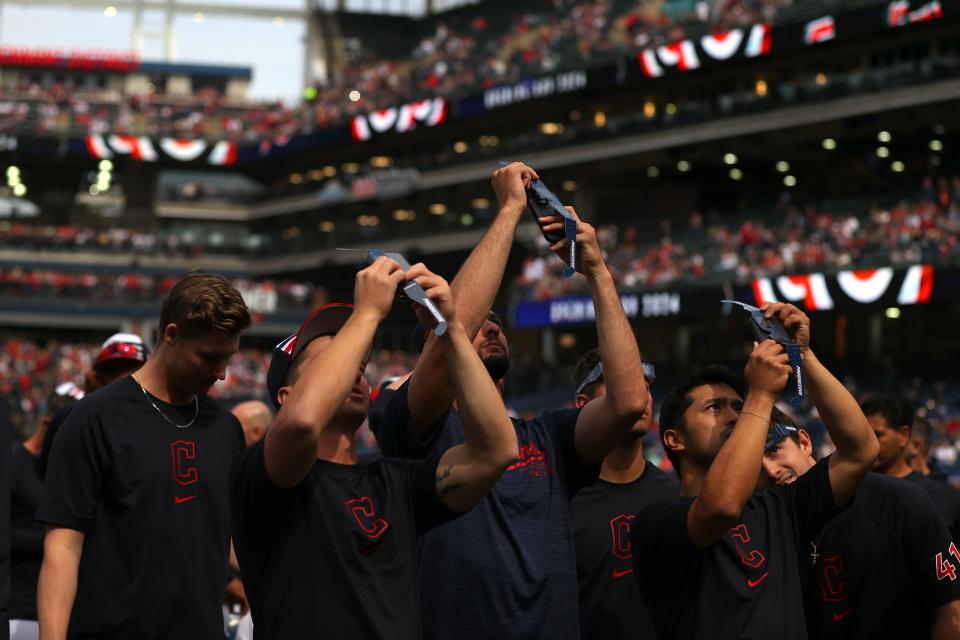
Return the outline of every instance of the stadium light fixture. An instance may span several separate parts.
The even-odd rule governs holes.
[[[370,165],[375,168],[385,168],[389,167],[393,164],[393,160],[389,157],[385,156],[373,156],[370,160]]]
[[[594,114],[594,125],[599,128],[600,127],[604,127],[606,124],[606,115],[603,111],[599,111]]]
[[[676,166],[678,171],[682,172],[686,172],[690,170],[691,166],[689,162],[684,160],[680,160]]]
[[[471,206],[475,209],[479,210],[483,210],[487,209],[490,205],[490,201],[486,198],[476,198],[471,201]]]
[[[467,143],[463,141],[458,141],[454,143],[453,148],[454,152],[460,154],[466,153],[470,149]]]
[[[298,185],[304,183],[304,178],[302,174],[294,173],[289,176],[289,181],[291,184]]]
[[[777,171],[780,173],[786,173],[790,170],[790,166],[788,162],[782,160],[777,162],[775,166]]]
[[[435,203],[430,205],[429,210],[430,214],[437,216],[442,216],[446,214],[448,209],[446,205],[442,203]]]
[[[889,131],[884,130],[878,133],[877,137],[879,141],[884,143],[888,143],[892,140],[892,136]]]
[[[823,149],[827,150],[831,150],[831,151],[836,149],[837,145],[836,141],[832,138],[825,138],[822,142]]]
[[[412,213],[404,209],[397,209],[392,212],[392,216],[394,220],[401,221],[405,221],[410,220],[409,213]]]
[[[889,319],[898,319],[901,313],[899,308],[895,307],[890,307],[885,310],[885,316]]]
[[[887,158],[890,154],[890,150],[884,146],[880,146],[875,151],[876,155],[881,158]]]
[[[337,168],[331,165],[326,165],[322,170],[323,176],[328,178],[336,176],[337,172]]]
[[[6,173],[8,180],[19,180],[20,176],[20,170],[16,165],[12,165],[8,167]]]
[[[651,101],[646,101],[643,108],[643,113],[646,118],[651,118],[655,117],[656,113],[656,105]]]
[[[823,72],[817,73],[815,77],[815,81],[817,85],[822,86],[827,83],[827,77]]]
[[[544,122],[539,125],[540,132],[546,135],[555,135],[563,133],[564,129],[563,125],[558,123],[552,122]]]
[[[732,180],[737,181],[741,180],[743,178],[743,174],[741,170],[737,168],[730,169],[729,175]]]
[[[332,232],[335,228],[335,223],[331,221],[323,221],[318,224],[318,228],[321,232],[328,233]]]
[[[359,172],[360,165],[354,162],[349,162],[342,165],[342,169],[344,173],[353,174]]]
[[[647,170],[647,176],[651,178],[655,178],[659,176],[660,172],[657,166],[650,166]]]
[[[723,157],[724,162],[728,165],[734,165],[737,163],[738,159],[736,155],[732,153],[726,153]]]
[[[791,188],[797,185],[797,180],[795,176],[791,175],[786,175],[783,180],[784,186]]]
[[[669,115],[674,115],[677,113],[678,109],[677,105],[673,103],[668,103],[665,107],[665,112]]]
[[[468,213],[461,215],[460,220],[461,225],[466,226],[471,226],[474,222],[474,217]]]
[[[17,183],[13,188],[13,192],[15,196],[19,197],[23,197],[27,194],[27,189],[25,185],[21,183]]]
[[[96,196],[100,194],[100,191],[97,185],[90,185],[88,191],[91,196]]]
[[[118,14],[117,8],[111,5],[104,8],[104,16],[108,18],[115,18]]]
[[[943,147],[943,142],[938,139],[934,139],[930,141],[929,146],[930,150],[937,152],[942,151]]]
[[[768,85],[766,81],[762,79],[758,79],[755,84],[755,92],[757,96],[763,97],[767,95],[768,91]]]
[[[101,170],[97,175],[97,182],[110,182],[112,179],[112,172],[105,170]]]
[[[365,227],[374,227],[380,225],[380,220],[379,216],[375,215],[361,215],[357,217],[357,225]]]
[[[355,89],[350,91],[348,95],[348,99],[352,102],[357,103],[361,98],[361,93]]]
[[[493,147],[499,145],[499,138],[494,135],[483,135],[479,137],[478,142],[481,147]]]
[[[285,240],[290,240],[299,237],[301,234],[301,229],[297,226],[291,226],[283,231],[282,236]]]
[[[901,173],[905,171],[905,164],[901,161],[895,161],[891,163],[891,170],[896,173]]]
[[[324,176],[323,171],[318,169],[308,171],[308,178],[312,181],[321,181]]]
[[[104,172],[111,172],[114,166],[111,160],[107,159],[103,159],[98,163],[98,167],[99,171]]]
[[[275,28],[279,28],[283,27],[285,23],[285,19],[281,16],[277,16],[273,18],[272,23]]]
[[[200,24],[204,22],[205,18],[203,12],[196,12],[193,16],[193,22],[197,24]]]
[[[561,186],[564,191],[571,192],[577,190],[577,185],[576,181],[571,180],[567,180],[562,182]]]

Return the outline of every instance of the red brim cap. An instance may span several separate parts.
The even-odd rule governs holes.
[[[336,335],[353,313],[353,304],[336,302],[316,308],[303,322],[297,332],[281,342],[275,347],[267,375],[267,386],[271,401],[279,409],[278,391],[284,385],[287,370],[292,362],[309,344],[315,338],[326,335]]]
[[[117,360],[126,360],[140,362],[146,362],[147,358],[146,350],[144,345],[126,342],[112,342],[102,349],[95,361],[93,365],[95,369],[106,362]]]

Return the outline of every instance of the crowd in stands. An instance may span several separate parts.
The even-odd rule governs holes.
[[[402,35],[376,39],[364,44],[380,47],[362,50],[330,87],[323,90],[320,102],[334,106],[353,88],[361,95],[356,105],[367,111],[392,106],[410,96],[449,95],[487,88],[542,74],[604,62],[652,46],[678,40],[710,29],[722,31],[749,24],[772,21],[780,9],[791,4],[790,0],[723,0],[712,2],[650,2],[646,0],[551,0],[514,3],[504,10],[489,12],[486,7],[472,7],[439,16],[429,31],[411,46]],[[385,51],[384,43],[393,44],[393,51]],[[363,37],[359,26],[357,40]]]
[[[26,76],[20,86],[0,91],[0,132],[27,132],[42,135],[74,133],[196,137],[258,142],[284,139],[340,123],[347,117],[431,96],[463,94],[545,73],[597,63],[709,29],[722,30],[771,19],[792,0],[726,0],[690,2],[650,2],[646,0],[531,0],[512,4],[509,10],[490,11],[486,3],[415,22],[412,29],[391,28],[384,38],[371,36],[366,16],[341,16],[344,31],[354,24],[354,42],[360,43],[351,60],[333,73],[329,82],[297,105],[227,98],[214,88],[198,88],[190,95],[169,95],[152,91],[130,95],[83,86],[67,78],[45,86]]]
[[[50,268],[13,267],[0,267],[0,296],[11,298],[28,298],[38,300],[74,301],[134,304],[153,304],[162,299],[179,279],[181,273],[155,274],[142,272],[66,271]],[[276,311],[309,309],[314,302],[315,288],[310,282],[236,279],[233,284],[241,291],[254,313],[272,313]]]
[[[903,266],[920,263],[944,265],[960,262],[960,178],[925,181],[921,196],[885,205],[810,206],[803,208],[788,206],[764,216],[745,217],[736,222],[706,219],[698,212],[691,215],[684,229],[675,229],[665,220],[658,228],[661,234],[655,239],[641,237],[637,223],[600,225],[598,233],[603,247],[608,253],[608,263],[620,288],[633,289],[659,287],[675,283],[701,283],[722,280],[744,283],[758,277],[844,269],[858,267]],[[537,237],[514,284],[517,297],[541,300],[583,291],[582,279],[562,277],[558,261]]]
[[[0,222],[0,248],[33,251],[74,252],[96,252],[112,254],[131,253],[141,256],[161,256],[197,258],[205,254],[236,254],[258,250],[263,237],[256,234],[245,234],[241,237],[228,237],[219,231],[189,230],[177,232],[133,230],[117,226],[97,229],[77,225],[10,222]]]

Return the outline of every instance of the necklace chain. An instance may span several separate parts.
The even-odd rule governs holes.
[[[818,537],[816,542],[810,541],[812,549],[810,554],[813,566],[814,564],[815,566],[820,555],[817,550],[820,542],[827,527],[825,526],[821,531]]]
[[[136,383],[143,393],[145,398],[152,407],[169,423],[177,428],[182,429],[188,428],[194,423],[198,416],[199,412],[199,405],[198,396],[194,393],[195,409],[195,416],[187,423],[182,425],[175,422],[169,418],[151,398],[135,375],[131,374],[131,377]]]

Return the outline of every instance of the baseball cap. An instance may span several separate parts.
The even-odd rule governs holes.
[[[128,333],[116,333],[105,341],[93,365],[95,370],[107,362],[117,360],[127,360],[145,363],[149,354],[146,346],[140,336]]]
[[[279,390],[284,384],[289,366],[294,360],[308,345],[315,338],[326,335],[335,335],[347,321],[353,312],[353,305],[348,303],[334,302],[322,306],[314,310],[303,322],[296,333],[283,340],[274,348],[267,374],[267,389],[273,404],[278,410],[280,406],[277,396]]]
[[[578,386],[576,390],[577,394],[581,393],[586,387],[600,380],[603,375],[603,363],[599,361]],[[653,364],[646,362],[642,362],[643,375],[647,380],[648,384],[652,384],[656,377],[655,368]]]
[[[791,434],[797,433],[798,429],[790,425],[775,422],[769,427],[764,449],[764,453],[768,452],[774,447],[781,442]]]

